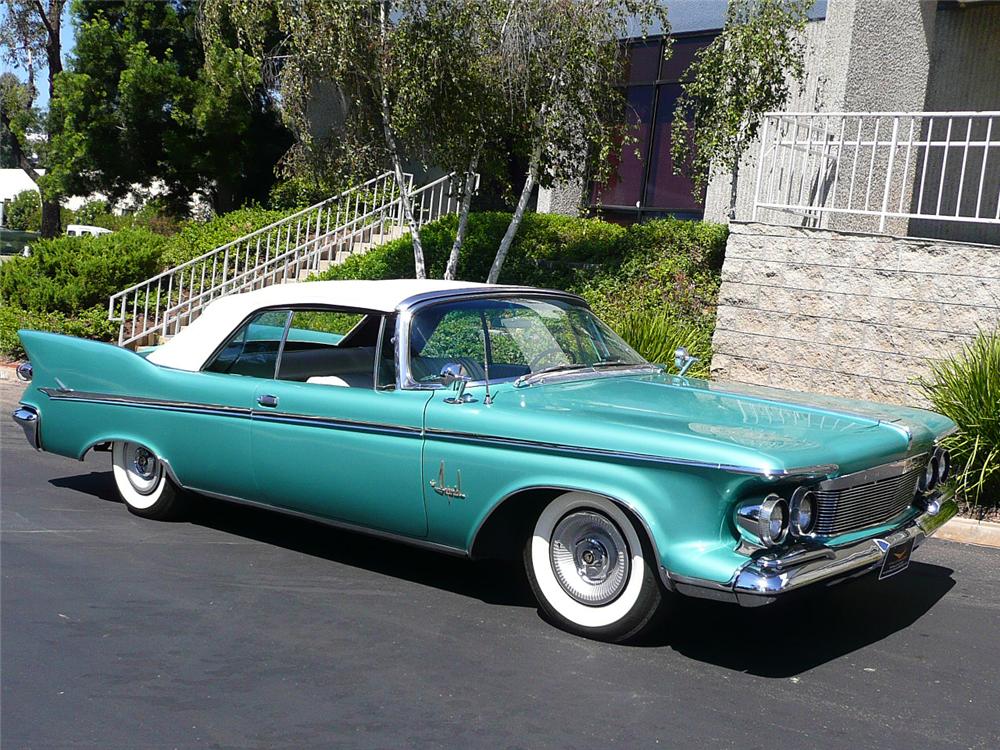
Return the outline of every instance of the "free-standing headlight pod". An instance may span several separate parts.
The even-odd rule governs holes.
[[[812,531],[816,522],[816,497],[812,491],[801,486],[792,494],[790,505],[790,531],[795,536],[808,536]]]
[[[942,484],[947,481],[951,473],[951,468],[950,453],[944,448],[939,447],[934,450],[933,459],[936,463],[936,468],[937,484]]]
[[[770,494],[761,503],[743,506],[737,512],[737,522],[741,527],[759,540],[761,544],[769,547],[776,546],[782,542],[787,534],[789,522],[789,510],[788,503],[782,498],[775,494]]]
[[[918,483],[918,487],[920,491],[926,493],[932,491],[938,483],[940,475],[939,458],[939,449],[935,449],[927,463],[923,473],[920,477]]]

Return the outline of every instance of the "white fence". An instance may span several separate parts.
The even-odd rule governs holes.
[[[397,185],[392,173],[385,173],[361,185],[287,217],[125,289],[109,298],[109,320],[119,322],[119,345],[134,345],[158,336],[169,337],[198,317],[206,305],[218,297],[297,279],[303,271],[320,271],[356,252],[360,252],[408,232]],[[450,173],[410,192],[411,207],[418,227],[458,210],[465,176]]]
[[[1000,225],[1000,112],[793,113],[779,112],[766,115],[761,127],[761,143],[754,187],[753,220],[825,228],[838,216],[854,216],[852,228],[868,223],[867,229],[885,232],[891,220],[897,225],[911,219]]]

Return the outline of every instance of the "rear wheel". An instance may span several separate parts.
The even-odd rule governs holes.
[[[526,543],[524,557],[527,576],[541,608],[551,621],[568,631],[594,639],[619,642],[635,638],[652,623],[661,605],[662,595],[655,571],[656,562],[648,543],[623,510],[610,500],[580,492],[570,492],[557,497],[542,511]]]
[[[185,509],[185,497],[169,478],[163,464],[151,450],[137,442],[115,441],[112,447],[112,458],[113,472],[118,493],[130,511],[138,516],[158,520],[168,520],[180,517]]]

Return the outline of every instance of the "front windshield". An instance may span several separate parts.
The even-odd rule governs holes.
[[[583,305],[569,300],[554,298],[511,297],[507,298],[477,299],[434,305],[419,311],[414,317],[410,331],[410,376],[419,383],[440,383],[442,368],[447,364],[459,364],[463,374],[473,381],[483,381],[488,376],[490,381],[530,379],[541,374],[577,370],[648,366],[647,362]]]

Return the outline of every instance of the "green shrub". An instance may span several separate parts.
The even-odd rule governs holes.
[[[35,190],[28,190],[17,194],[4,208],[4,225],[8,228],[23,231],[40,231],[41,223],[41,205],[39,195]]]
[[[34,242],[30,258],[14,258],[0,266],[0,299],[4,304],[36,312],[58,312],[70,314],[97,305],[106,305],[110,295],[157,272],[160,268],[160,261],[165,239],[145,230],[131,229],[96,237],[64,237]]]
[[[1000,506],[1000,327],[992,331],[981,331],[973,342],[957,357],[933,364],[931,377],[920,381],[921,388],[936,410],[952,419],[959,426],[959,432],[945,439],[945,446],[950,450],[956,470],[955,479],[956,488],[970,506]]]
[[[680,347],[686,348],[690,354],[699,359],[687,371],[693,377],[708,377],[711,354],[711,337],[701,327],[672,317],[664,313],[637,310],[619,319],[615,327],[616,331],[634,349],[648,361],[659,364],[673,365],[676,350]]]
[[[107,306],[95,306],[72,315],[56,312],[40,312],[25,310],[5,303],[0,308],[0,355],[12,359],[23,359],[25,354],[17,334],[18,329],[28,329],[54,332],[74,336],[107,341],[113,341],[117,335],[118,325],[107,320]]]
[[[164,249],[162,260],[164,268],[173,267],[274,222],[285,216],[288,212],[270,211],[257,207],[240,209],[214,218],[207,222],[188,222],[178,233],[173,235]]]

